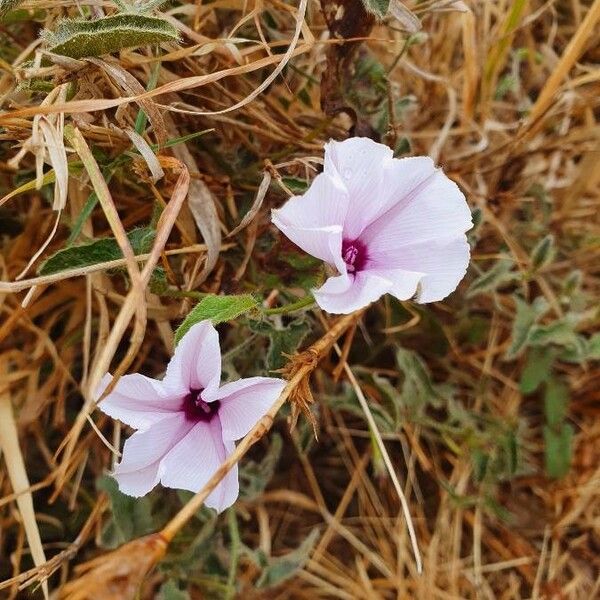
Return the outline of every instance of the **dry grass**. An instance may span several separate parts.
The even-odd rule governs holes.
[[[365,395],[375,404],[382,400],[372,374],[399,379],[388,349],[399,345],[419,352],[437,381],[454,385],[456,403],[472,424],[457,435],[444,428],[444,407],[427,412],[427,419],[405,419],[398,431],[383,434],[409,503],[423,559],[424,576],[418,575],[400,503],[363,419],[327,404],[349,378],[333,353],[322,356],[312,380],[312,393],[321,406],[319,440],[305,453],[307,428],[288,433],[283,421],[276,426],[285,439],[282,459],[266,491],[259,498],[239,502],[239,535],[247,546],[276,556],[299,546],[315,526],[320,531],[309,560],[293,577],[273,590],[255,588],[259,567],[242,553],[234,575],[240,595],[256,598],[573,598],[594,598],[600,594],[600,430],[597,362],[559,362],[556,368],[570,389],[569,420],[575,427],[572,467],[564,478],[553,481],[544,474],[542,399],[519,391],[524,359],[504,360],[515,318],[514,290],[527,299],[543,296],[550,306],[549,321],[566,315],[587,299],[577,333],[588,336],[598,330],[600,242],[599,1],[565,0],[546,1],[470,0],[468,12],[434,10],[440,2],[419,3],[425,38],[409,47],[396,22],[377,24],[356,47],[352,65],[369,53],[388,71],[389,127],[383,139],[393,145],[407,137],[413,154],[431,154],[461,186],[473,208],[482,211],[470,275],[452,299],[422,311],[383,300],[350,329],[341,350]],[[282,267],[268,247],[268,209],[283,202],[289,181],[311,178],[325,141],[347,137],[352,120],[348,114],[324,115],[319,84],[330,48],[345,48],[330,37],[318,3],[231,1],[166,5],[164,12],[181,32],[182,44],[163,44],[160,63],[148,47],[94,60],[36,59],[37,31],[80,6],[111,9],[109,2],[26,0],[32,20],[0,26],[7,39],[0,48],[0,220],[0,373],[0,396],[12,403],[36,513],[35,521],[21,510],[27,490],[17,488],[4,461],[17,461],[14,448],[0,457],[0,593],[12,598],[42,595],[35,581],[50,575],[50,590],[80,598],[132,596],[141,563],[124,561],[121,585],[104,597],[78,587],[76,573],[102,563],[101,530],[111,517],[106,498],[93,483],[112,463],[111,446],[126,434],[93,410],[94,391],[104,371],[160,374],[173,347],[173,331],[199,293],[256,291],[275,304],[287,290],[261,287],[260,272]],[[114,235],[123,253],[118,273],[114,262],[35,277],[41,258],[63,247],[92,189],[100,200],[77,240]],[[531,248],[548,232],[555,236],[558,257],[543,269],[500,291],[467,298],[467,286],[499,256],[509,255],[523,274],[531,269]],[[498,423],[517,432],[521,467],[511,476],[475,482],[472,439],[484,431],[492,441]],[[154,221],[157,206],[162,208],[153,247],[142,259],[135,257],[125,232]],[[372,110],[372,88],[363,82],[351,84],[359,123]],[[576,270],[581,272],[581,299],[562,301],[563,283]],[[165,572],[155,570],[145,577],[141,597],[155,598]],[[197,576],[190,584],[191,598],[223,597]],[[206,130],[204,135],[152,155],[151,145]],[[154,266],[163,266],[171,294],[149,289]],[[243,323],[225,327],[230,350],[245,337]],[[331,326],[309,313],[313,340],[323,337]],[[40,531],[48,564],[34,550],[32,527]],[[51,89],[29,94],[26,82],[51,81]],[[398,113],[393,100],[410,95],[412,108]],[[225,241],[260,192],[251,217]],[[469,336],[464,324],[486,323],[482,335]],[[135,136],[139,108],[146,113],[148,126]],[[539,187],[551,202],[540,209]]]

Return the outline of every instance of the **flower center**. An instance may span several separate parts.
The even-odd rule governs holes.
[[[197,390],[193,389],[184,397],[182,409],[184,411],[186,420],[196,422],[200,421],[209,422],[217,415],[220,406],[220,402],[218,400],[208,403],[201,399],[202,389]]]
[[[348,272],[353,272],[362,270],[364,268],[367,258],[366,246],[360,240],[344,240],[342,244],[342,256],[345,263],[346,263]]]

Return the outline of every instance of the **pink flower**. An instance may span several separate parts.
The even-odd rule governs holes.
[[[196,492],[201,489],[235,447],[234,442],[246,435],[271,406],[285,386],[285,381],[276,378],[254,377],[231,382],[220,387],[221,361],[218,333],[209,321],[203,321],[190,328],[177,347],[162,381],[152,379],[139,374],[126,375],[120,378],[114,390],[97,405],[100,410],[137,430],[125,443],[121,462],[116,466],[113,475],[123,493],[137,497],[145,495],[160,482],[163,486]],[[239,491],[237,467],[234,467],[206,500],[206,504],[220,512],[231,505],[237,498]],[[112,379],[107,373],[101,384],[100,394]]]
[[[338,274],[329,278],[322,287],[314,291],[314,297],[321,308],[332,313],[348,313],[366,306],[388,292],[403,301],[415,296],[418,302],[440,301],[453,291],[464,276],[468,265],[470,252],[465,233],[472,226],[471,215],[464,196],[456,185],[427,157],[395,159],[390,148],[366,138],[354,137],[341,142],[330,141],[325,147],[324,171],[316,177],[305,195],[292,197],[281,209],[273,211],[272,222],[293,242],[308,253],[326,262],[337,270]]]

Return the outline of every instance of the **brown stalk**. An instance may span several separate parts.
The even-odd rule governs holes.
[[[111,361],[126,328],[137,309],[138,300],[145,307],[146,305],[143,292],[160,257],[189,189],[189,173],[185,165],[175,159],[162,157],[161,162],[162,167],[179,171],[179,176],[174,188],[171,199],[160,218],[154,243],[148,259],[140,275],[142,296],[135,287],[130,291],[115,321],[105,344],[91,369],[85,392],[86,401],[63,443],[64,451],[57,481],[58,490],[62,486],[77,440],[97,400],[95,394],[101,379],[109,369]],[[127,354],[116,369],[114,383],[131,362],[142,339],[132,337]]]

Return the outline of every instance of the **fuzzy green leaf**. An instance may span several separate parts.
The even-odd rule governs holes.
[[[43,36],[50,52],[74,58],[79,58],[114,53],[126,48],[131,48],[168,41],[178,41],[179,35],[175,27],[161,18],[138,14],[119,13],[92,21],[62,19],[54,31],[44,31]]]
[[[70,269],[83,267],[123,258],[123,255],[115,238],[110,237],[96,240],[89,243],[65,248],[58,251],[41,264],[38,270],[38,275],[48,275]],[[137,228],[126,234],[133,249],[135,255],[146,253],[153,243],[155,232],[152,228]]]
[[[562,346],[574,346],[578,343],[575,328],[579,319],[575,316],[569,314],[562,319],[559,319],[547,325],[538,325],[533,327],[530,334],[529,343],[536,346],[543,346],[551,344]]]
[[[304,318],[300,317],[291,322],[288,326],[280,329],[275,328],[270,321],[263,321],[251,325],[252,329],[258,333],[269,337],[269,349],[266,356],[266,366],[268,370],[273,371],[281,368],[286,364],[286,356],[294,353],[300,345],[308,333],[310,329],[309,325]]]
[[[492,267],[477,278],[471,285],[467,293],[467,297],[473,297],[483,293],[495,291],[502,286],[513,281],[517,278],[517,274],[513,269],[514,262],[509,259],[499,259]]]
[[[188,592],[180,589],[175,581],[170,579],[163,583],[158,593],[158,600],[189,600],[190,596]]]
[[[520,386],[521,392],[525,394],[533,393],[539,386],[543,382],[547,380],[550,375],[553,362],[556,356],[556,352],[547,347],[532,349],[528,354],[525,366],[521,375]]]
[[[439,401],[446,395],[441,386],[434,386],[430,373],[426,365],[419,355],[412,351],[401,348],[396,351],[396,361],[398,368],[404,375],[401,394],[404,405],[414,408],[422,408],[428,404],[439,405]]]
[[[554,478],[560,478],[565,476],[568,472],[571,464],[572,444],[574,433],[573,425],[565,423],[557,431],[549,426],[544,426],[545,456],[545,465],[548,476]]]
[[[280,435],[275,433],[269,437],[269,448],[260,462],[248,461],[244,462],[240,468],[239,474],[240,484],[240,494],[242,498],[252,500],[260,496],[264,491],[273,476],[276,467],[280,457],[282,448],[282,440]]]
[[[186,317],[175,333],[175,339],[178,343],[182,338],[193,325],[204,320],[210,320],[215,325],[222,322],[232,320],[258,306],[256,299],[251,294],[244,294],[242,295],[232,295],[226,296],[208,295],[199,302]]]
[[[375,15],[380,19],[384,18],[388,12],[390,0],[363,0],[363,4],[366,10],[370,13]]]
[[[553,235],[549,234],[542,239],[534,248],[531,255],[531,271],[535,272],[550,263],[553,259],[555,254],[554,239]]]
[[[568,408],[569,396],[569,389],[565,384],[555,379],[550,379],[547,384],[544,397],[544,408],[547,425],[555,429],[559,428],[566,416]]]
[[[278,585],[291,577],[305,565],[319,536],[319,532],[316,527],[308,535],[297,549],[287,554],[275,559],[271,559],[265,568],[256,584],[256,588],[263,588]]]
[[[506,353],[506,359],[512,359],[520,355],[528,343],[532,329],[535,324],[547,311],[549,307],[547,301],[542,297],[537,297],[531,305],[526,302],[517,296],[515,296],[516,314],[515,319],[513,324],[511,345]]]
[[[600,333],[596,333],[591,336],[587,343],[587,350],[586,357],[590,360],[600,360]]]
[[[104,545],[108,547],[115,547],[133,539],[152,532],[156,527],[151,512],[151,502],[148,497],[134,498],[120,492],[116,480],[108,476],[102,476],[97,482],[98,489],[107,493],[111,504],[111,520],[103,533]]]

